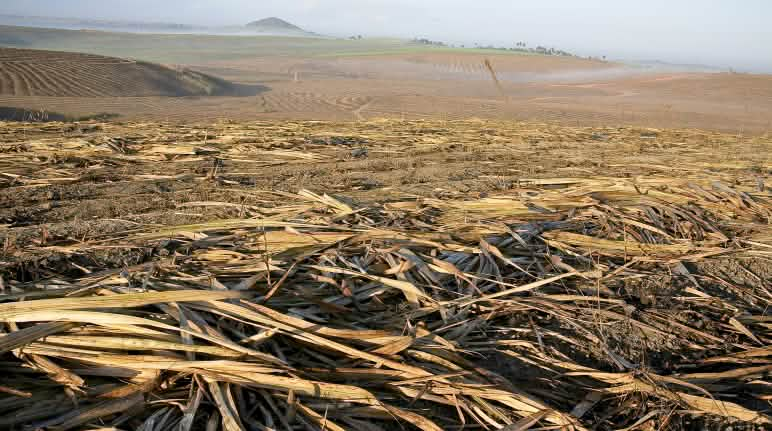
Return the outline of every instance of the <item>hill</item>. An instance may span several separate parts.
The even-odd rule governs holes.
[[[158,64],[89,54],[0,47],[0,94],[18,96],[61,97],[129,97],[152,96],[200,96],[235,95],[242,91],[240,87],[227,81],[188,69],[174,69]]]
[[[106,20],[78,18],[35,16],[27,16],[7,14],[0,14],[0,24],[4,25],[81,30],[85,29],[107,31],[117,31],[145,33],[149,32],[166,33],[188,33],[205,32],[206,27],[167,22],[148,22],[124,20]]]
[[[444,53],[450,55],[480,55],[515,58],[525,56],[519,52],[473,48],[457,48],[418,44],[406,39],[380,38],[353,40],[325,37],[304,30],[284,31],[275,27],[259,25],[255,21],[254,27],[240,26],[238,36],[222,34],[156,34],[92,30],[77,30],[52,28],[25,27],[0,25],[0,46],[19,48],[90,53],[99,55],[134,58],[157,63],[194,65],[235,63],[258,57],[299,57],[336,58],[352,56],[361,57],[391,55],[421,55],[429,53]],[[585,65],[598,62],[583,61]],[[534,54],[527,58],[536,58]]]
[[[178,34],[153,34],[8,26],[0,26],[0,46],[20,48],[92,53],[99,55],[141,59],[147,61],[166,64],[192,64],[199,65],[211,62],[240,61],[246,58],[297,56],[301,57],[322,56],[328,57],[371,52],[379,53],[431,51],[438,48],[420,46],[396,39],[377,39],[358,41],[317,37],[314,33],[280,32],[267,33],[244,26],[239,27],[242,33],[238,37],[231,35]]]
[[[309,35],[313,34],[297,26],[279,18],[274,17],[270,17],[248,23],[246,27],[251,31],[262,33],[281,35]]]

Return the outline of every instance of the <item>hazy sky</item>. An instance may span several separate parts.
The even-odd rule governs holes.
[[[705,64],[749,70],[772,72],[772,0],[420,0],[1,0],[0,13],[124,20],[154,21],[210,25],[237,25],[268,16],[278,16],[312,31],[333,35],[362,34],[372,36],[428,37],[459,43],[495,43],[510,46],[519,40],[568,50],[583,55],[607,55],[614,58]]]

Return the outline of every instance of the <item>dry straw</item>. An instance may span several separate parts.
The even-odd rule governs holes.
[[[82,275],[51,274],[30,283],[6,278],[0,304],[0,428],[60,430],[377,430],[675,429],[741,422],[769,428],[771,355],[769,270],[772,207],[768,191],[746,185],[659,176],[632,180],[611,178],[546,178],[518,183],[512,190],[477,199],[409,199],[367,204],[321,192],[281,193],[281,204],[244,207],[244,217],[180,226],[139,226],[125,233],[55,246],[42,243],[29,253],[54,254],[76,265],[78,255],[111,247],[154,249],[151,262],[132,267],[82,271]],[[29,159],[10,153],[1,156],[20,164],[4,178],[18,188],[74,181],[75,174],[24,171]],[[178,147],[175,151],[110,156],[147,158],[150,163],[170,157],[196,157],[203,149]],[[300,152],[288,151],[270,155],[292,163],[310,160]],[[209,200],[183,204],[180,208],[229,206],[233,203]],[[252,191],[269,203],[276,192]]]

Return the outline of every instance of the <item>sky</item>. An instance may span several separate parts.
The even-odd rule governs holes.
[[[642,61],[657,60],[682,64],[698,64],[749,71],[772,73],[772,1],[767,0],[397,0],[1,0],[0,13],[44,16],[175,23],[214,26],[238,25],[269,16],[278,16],[310,31],[335,36],[358,34],[369,36],[423,37],[455,43],[512,46],[519,41],[566,50],[581,55],[606,56],[610,58]]]

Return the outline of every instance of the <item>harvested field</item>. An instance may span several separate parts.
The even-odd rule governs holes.
[[[297,83],[281,81],[266,83],[270,89],[253,97],[133,97],[109,98],[0,96],[0,106],[17,107],[32,111],[53,111],[77,118],[105,112],[119,114],[122,120],[177,123],[210,122],[227,119],[243,122],[262,120],[313,120],[338,121],[388,119],[407,119],[460,120],[478,118],[497,120],[512,119],[533,122],[547,121],[569,126],[629,125],[639,127],[691,127],[737,134],[762,135],[772,130],[770,103],[765,91],[772,88],[772,79],[765,77],[710,75],[706,77],[685,78],[679,87],[664,81],[637,92],[643,80],[621,80],[588,88],[578,83],[565,85],[538,83],[503,86],[511,97],[505,101],[493,84],[486,81],[405,81],[366,79],[324,79]],[[760,87],[748,97],[732,89],[754,82]],[[722,86],[723,95],[709,91],[701,88],[715,84]]]
[[[1,279],[0,308],[0,427],[8,429],[244,430],[249,429],[369,430],[538,429],[717,429],[728,426],[769,429],[772,350],[768,315],[772,274],[772,144],[768,136],[747,137],[695,130],[575,127],[495,121],[382,121],[349,123],[299,122],[222,123],[188,126],[150,123],[0,124]]]
[[[686,127],[758,135],[772,131],[772,78],[768,75],[729,73],[689,68],[647,67],[569,57],[530,55],[492,50],[427,47],[398,40],[378,39],[356,41],[316,38],[206,36],[202,35],[160,35],[58,30],[0,26],[0,46],[88,53],[88,58],[107,55],[147,61],[192,70],[238,84],[237,97],[97,97],[95,89],[65,86],[57,81],[59,74],[44,73],[47,66],[33,70],[47,79],[24,75],[35,89],[33,98],[20,81],[18,96],[0,91],[0,106],[36,112],[56,112],[71,119],[106,113],[117,114],[127,121],[173,122],[184,124],[230,119],[242,122],[260,120],[314,120],[343,121],[384,118],[397,119],[514,119],[539,122],[549,121],[571,126],[631,125],[641,127]],[[159,93],[108,89],[110,95],[135,96]],[[489,61],[496,72],[501,85],[494,85],[484,62]],[[55,81],[56,91],[46,90],[42,82]],[[184,91],[161,92],[166,96],[192,94]],[[0,82],[14,82],[1,77]]]
[[[157,64],[88,54],[9,48],[0,48],[0,94],[19,97],[69,97],[88,98],[107,97],[194,96],[237,95],[240,87],[220,79],[186,69],[175,70]]]

